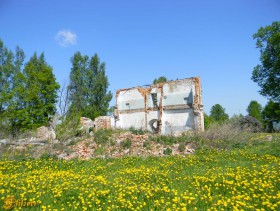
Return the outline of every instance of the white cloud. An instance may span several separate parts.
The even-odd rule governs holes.
[[[68,47],[70,45],[75,45],[77,40],[77,35],[69,30],[62,30],[58,31],[58,32],[55,37],[56,42],[63,47]]]

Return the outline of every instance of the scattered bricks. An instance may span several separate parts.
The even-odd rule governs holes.
[[[57,151],[58,157],[68,160],[74,158],[84,159],[88,159],[96,157],[101,157],[99,158],[106,157],[117,158],[125,156],[144,156],[142,157],[151,156],[167,156],[163,153],[165,149],[170,148],[172,151],[172,155],[181,155],[183,156],[195,153],[192,144],[188,144],[183,152],[180,152],[178,149],[179,144],[170,145],[168,146],[157,143],[149,140],[149,134],[139,135],[135,135],[128,131],[115,135],[114,139],[116,144],[103,146],[104,145],[97,145],[92,139],[88,139],[80,142],[73,146],[70,146],[75,152],[69,155],[70,156],[65,156],[65,153],[62,151]],[[129,139],[131,142],[131,146],[126,149],[121,148],[121,143]],[[105,152],[101,155],[94,155],[95,150],[103,147]],[[149,141],[149,147],[144,147],[143,144],[147,141]]]

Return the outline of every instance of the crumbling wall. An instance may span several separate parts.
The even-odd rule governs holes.
[[[201,97],[201,87],[199,77],[194,78],[191,78],[161,83],[147,87],[138,87],[118,90],[116,94],[116,111],[115,113],[117,117],[116,126],[120,128],[126,128],[133,127],[137,129],[143,129],[164,134],[170,134],[177,131],[196,130],[204,130],[203,117],[203,109]]]
[[[94,124],[94,129],[95,131],[101,129],[110,129],[112,125],[111,119],[113,118],[110,116],[100,116],[96,118],[95,117]]]

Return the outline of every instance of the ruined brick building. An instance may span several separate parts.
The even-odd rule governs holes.
[[[193,130],[204,130],[203,106],[201,96],[201,86],[199,77],[195,77],[156,84],[148,87],[137,87],[117,90],[116,95],[115,127],[126,129],[133,127],[136,129],[140,129],[152,131],[155,133],[166,134],[171,134],[184,131]]]

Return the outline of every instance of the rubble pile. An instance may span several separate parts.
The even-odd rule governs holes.
[[[62,151],[57,151],[56,153],[58,157],[67,160],[75,158],[81,159],[100,158],[117,158],[125,156],[140,156],[144,157],[151,156],[165,156],[164,151],[169,148],[171,151],[171,155],[182,155],[193,154],[194,150],[193,146],[189,145],[186,146],[184,151],[182,152],[179,151],[179,144],[169,145],[165,145],[148,140],[152,134],[137,135],[133,134],[129,131],[124,132],[116,136],[112,136],[110,142],[105,145],[97,145],[93,138],[88,139],[79,142],[75,145],[67,147],[71,147],[72,153],[67,154]]]
[[[151,140],[155,135],[148,133],[141,134],[141,135],[131,131],[123,131],[113,130],[113,132],[105,138],[95,137],[96,131],[102,129],[110,129],[110,118],[105,116],[101,116],[92,121],[91,119],[84,117],[80,117],[80,124],[83,135],[78,137],[71,137],[71,139],[64,141],[58,140],[56,137],[55,130],[51,127],[41,126],[37,130],[36,136],[12,141],[13,140],[5,139],[0,140],[0,146],[8,146],[9,149],[19,151],[23,153],[27,152],[37,158],[41,156],[44,153],[55,155],[60,159],[64,159],[69,160],[75,158],[81,159],[100,158],[117,158],[125,156],[140,156],[144,157],[151,156],[181,155],[192,154],[194,151],[194,147],[189,144],[180,149],[179,144],[167,145],[163,144],[163,142],[159,143]]]

